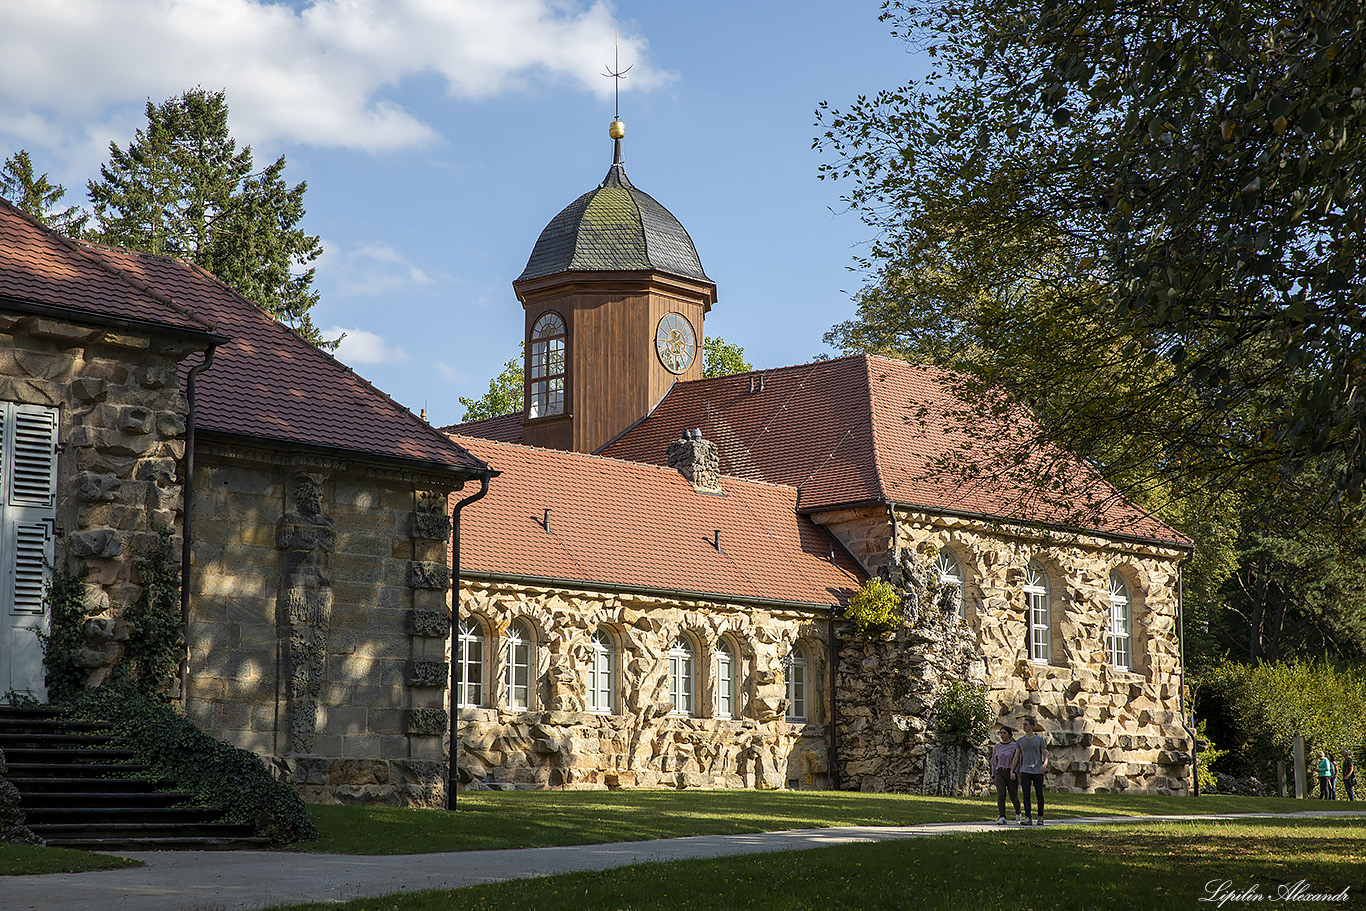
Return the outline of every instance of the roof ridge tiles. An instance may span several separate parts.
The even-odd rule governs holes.
[[[880,426],[874,405],[874,398],[871,356],[865,354],[863,359],[864,369],[863,374],[867,391],[866,397],[860,404],[866,405],[867,418],[871,440],[871,464],[878,491],[884,500],[890,497],[881,464],[879,443],[882,439],[880,432]]]
[[[560,455],[623,465],[632,467],[653,469],[665,474],[678,474],[677,469],[651,462],[644,462],[592,453],[587,453],[571,450],[562,450],[497,440],[454,433],[446,433],[449,437],[474,440],[480,445],[489,445],[499,447],[508,447],[553,455]],[[770,482],[721,473],[720,478],[742,484],[798,492],[798,488],[791,485]]]
[[[91,242],[69,238],[44,224],[39,219],[1,197],[0,204],[41,232],[51,240],[64,247],[103,272],[153,299],[203,327],[205,332],[216,333],[217,326],[208,322],[173,299],[135,280],[130,276],[104,262],[98,257],[91,255],[83,246]]]
[[[200,265],[183,259],[173,260],[189,267],[220,286],[231,295],[266,317],[273,323],[294,335],[315,356],[320,356],[340,369],[352,379],[393,406],[410,423],[440,437],[450,437],[413,414],[411,410],[330,353],[320,348],[305,338],[293,327],[286,324],[241,294],[231,286]],[[478,462],[483,462],[463,447],[456,445],[466,455]]]

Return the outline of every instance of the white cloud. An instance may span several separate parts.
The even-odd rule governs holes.
[[[454,384],[461,384],[469,381],[469,375],[444,362],[436,362],[435,366],[441,377],[449,383]]]
[[[159,101],[196,85],[228,91],[234,134],[246,142],[269,140],[380,151],[426,143],[436,135],[428,124],[383,95],[407,78],[436,73],[454,98],[487,98],[543,80],[568,81],[600,96],[612,93],[611,81],[598,75],[612,51],[613,30],[620,27],[610,3],[575,0],[309,0],[291,5],[260,0],[23,0],[0,3],[0,133],[52,149],[84,146],[89,123],[108,116],[110,107]],[[636,62],[623,90],[647,89],[673,77],[649,66],[644,37],[625,32],[620,37],[622,59]]]
[[[333,326],[323,331],[324,337],[334,339],[344,333],[345,335],[335,353],[336,358],[347,364],[370,364],[406,362],[408,355],[401,346],[391,345],[380,335],[362,329]]]
[[[324,242],[324,252],[318,263],[319,275],[333,275],[338,293],[351,296],[375,296],[390,295],[413,286],[434,285],[437,279],[409,261],[396,249],[386,243],[373,242],[363,244],[351,250],[343,250]]]

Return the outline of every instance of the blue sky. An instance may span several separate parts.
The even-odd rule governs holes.
[[[799,363],[823,352],[822,334],[853,311],[850,296],[863,282],[847,268],[871,232],[852,213],[840,214],[839,187],[816,179],[821,156],[811,148],[815,107],[898,85],[924,68],[877,20],[878,0],[827,2],[577,2],[573,0],[327,0],[273,4],[254,0],[66,0],[0,4],[0,158],[27,147],[37,168],[68,187],[68,202],[83,203],[85,181],[97,173],[111,139],[125,145],[143,121],[142,108],[196,85],[227,90],[234,136],[253,145],[258,164],[287,155],[286,180],[308,182],[306,228],[324,239],[314,321],[326,331],[350,333],[337,355],[403,404],[442,425],[462,418],[458,396],[479,396],[503,362],[516,355],[524,322],[510,283],[522,269],[541,228],[564,206],[599,182],[611,162],[612,81],[599,75],[612,58],[614,30],[620,34],[621,64],[633,66],[621,89],[625,166],[633,182],[672,211],[689,231],[719,294],[705,331],[741,345],[757,368]]]

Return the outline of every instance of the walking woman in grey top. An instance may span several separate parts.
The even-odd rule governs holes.
[[[1014,766],[1023,785],[1023,791],[1025,818],[1023,825],[1034,825],[1030,797],[1031,788],[1037,793],[1038,824],[1042,826],[1044,815],[1044,772],[1047,760],[1047,742],[1037,731],[1036,723],[1032,717],[1026,717],[1023,722],[1025,735],[1016,741],[1018,748],[1014,761]]]

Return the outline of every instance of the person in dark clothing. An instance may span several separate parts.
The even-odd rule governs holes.
[[[1044,775],[1047,759],[1047,744],[1045,738],[1038,733],[1035,721],[1032,717],[1026,717],[1023,722],[1025,735],[1017,741],[1018,747],[1014,767],[1023,786],[1025,818],[1022,825],[1034,825],[1030,797],[1031,788],[1037,794],[1038,824],[1043,825],[1044,809]]]
[[[1340,779],[1344,786],[1346,797],[1350,801],[1354,801],[1355,769],[1353,759],[1348,750],[1342,749],[1341,754],[1342,760],[1339,769]]]

